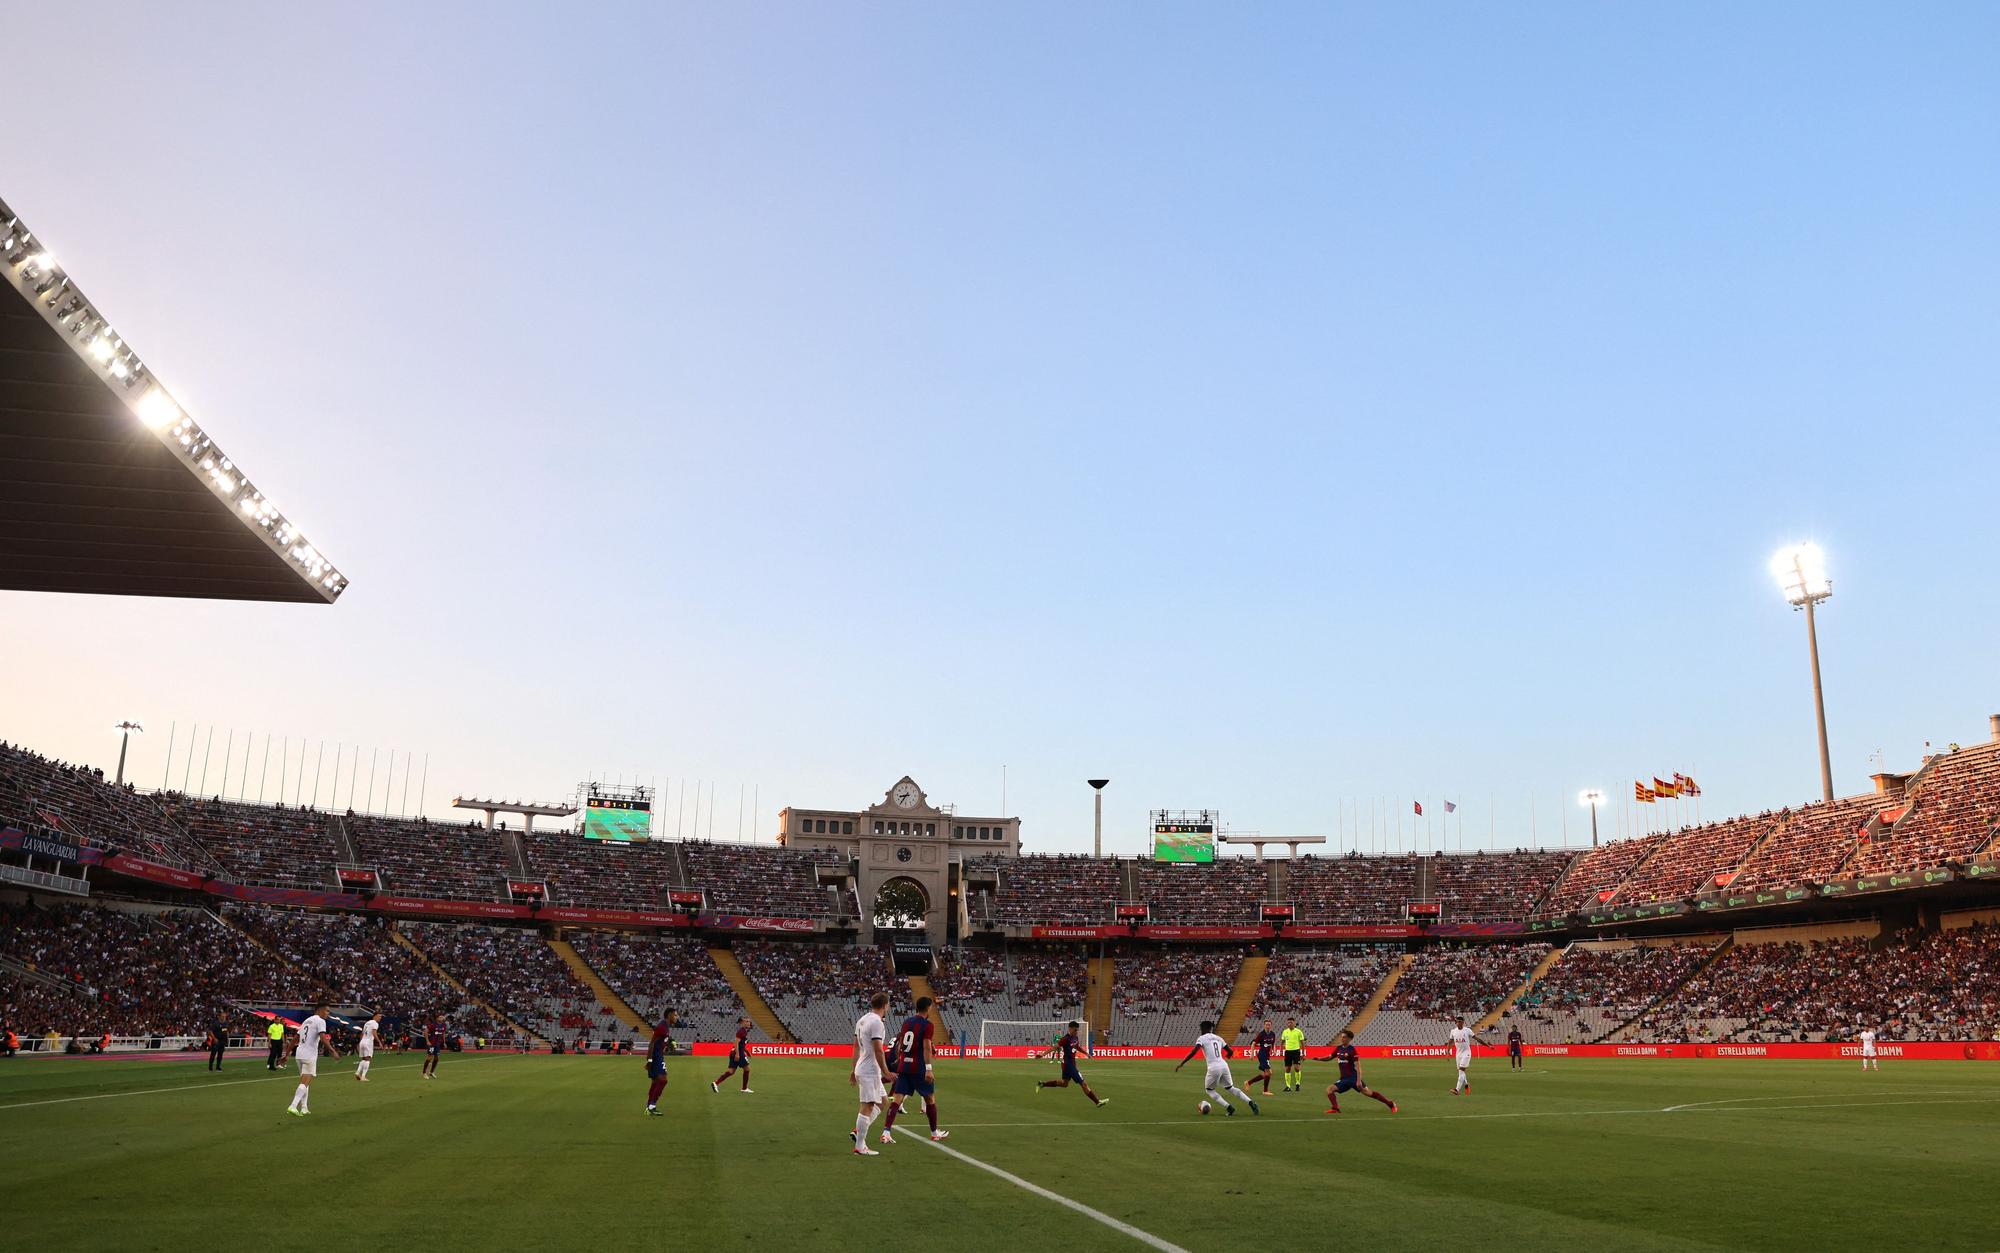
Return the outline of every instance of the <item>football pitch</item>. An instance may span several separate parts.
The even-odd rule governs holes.
[[[421,1081],[416,1054],[380,1057],[366,1086],[353,1081],[350,1059],[324,1063],[306,1119],[285,1114],[295,1081],[244,1055],[213,1076],[198,1062],[0,1059],[0,1136],[9,1150],[0,1181],[0,1248],[164,1249],[308,1244],[501,1249],[864,1249],[909,1242],[972,1253],[1049,1250],[1495,1247],[1622,1250],[1900,1248],[1987,1250],[2000,1245],[1991,1179],[2000,1162],[2000,1066],[1888,1061],[1874,1074],[1845,1062],[1540,1060],[1518,1074],[1482,1058],[1470,1097],[1453,1098],[1445,1061],[1371,1061],[1363,1074],[1404,1112],[1347,1094],[1339,1117],[1321,1113],[1332,1065],[1309,1065],[1307,1093],[1259,1097],[1263,1115],[1197,1116],[1199,1065],[1120,1060],[1085,1065],[1104,1109],[1072,1090],[1032,1090],[1055,1071],[1045,1063],[941,1060],[936,1068],[945,1147],[930,1144],[918,1103],[897,1125],[911,1133],[866,1160],[847,1151],[855,1107],[844,1061],[771,1059],[756,1065],[752,1095],[709,1091],[720,1059],[675,1057],[661,1118],[645,1117],[639,1058],[447,1055],[438,1080]]]

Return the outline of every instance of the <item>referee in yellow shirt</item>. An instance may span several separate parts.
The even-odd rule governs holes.
[[[1298,1026],[1296,1018],[1288,1018],[1286,1028],[1279,1034],[1284,1055],[1284,1091],[1302,1090],[1303,1081],[1302,1064],[1305,1045],[1305,1034]]]

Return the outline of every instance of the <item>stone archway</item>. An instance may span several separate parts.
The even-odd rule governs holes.
[[[875,890],[869,910],[869,923],[874,930],[915,931],[924,929],[933,908],[930,893],[917,878],[900,874],[885,878]]]

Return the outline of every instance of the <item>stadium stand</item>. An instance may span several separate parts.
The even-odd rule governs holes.
[[[162,812],[150,796],[106,782],[102,770],[70,765],[0,742],[0,817],[27,826],[40,826],[99,849],[122,849],[149,861],[207,872],[222,872],[224,867]]]
[[[1299,921],[1310,923],[1350,922],[1361,923],[1389,923],[1403,920],[1407,902],[1417,898],[1418,857],[1412,853],[1372,857],[1355,854],[1334,858],[1302,857],[1288,867],[1288,891]]]
[[[1374,1017],[1358,1031],[1357,1044],[1414,1043],[1440,1043],[1460,1015],[1475,1021],[1502,1002],[1553,948],[1544,942],[1460,947],[1441,946],[1425,950],[1399,981]]]
[[[290,969],[233,929],[201,910],[134,912],[88,906],[65,905],[49,907],[0,906],[0,954],[30,970],[55,977],[75,994],[85,1007],[77,1023],[59,1024],[64,1034],[166,1035],[197,1034],[216,1013],[229,1013],[225,1001],[306,1001],[325,989],[309,977]],[[47,1013],[52,1006],[43,1001],[34,1008]]]
[[[1687,979],[1714,953],[1717,940],[1706,943],[1674,945],[1601,945],[1582,943],[1570,946],[1560,961],[1509,1011],[1508,1022],[1519,1027],[1528,1043],[1587,1043],[1597,1041],[1630,1020]]]
[[[348,828],[362,862],[380,867],[387,891],[434,898],[474,900],[505,900],[505,856],[497,834],[476,823],[433,823],[423,819],[410,820],[348,814]]]
[[[461,923],[403,922],[400,929],[428,956],[476,997],[485,1000],[514,1021],[552,1040],[632,1038],[633,1033],[617,1021],[535,931]]]
[[[1497,923],[1517,922],[1528,918],[1577,854],[1566,850],[1519,850],[1512,852],[1479,852],[1467,854],[1441,854],[1430,859],[1431,898],[1442,904],[1444,920],[1458,922]]]
[[[1728,885],[1738,889],[1782,887],[1824,882],[1853,854],[1861,831],[1881,806],[1881,798],[1872,794],[1828,803],[1817,803],[1779,814],[1780,825],[1744,862]]]
[[[977,858],[967,865],[968,871],[998,875],[998,886],[983,917],[1000,924],[1064,923],[1073,924],[1109,922],[1121,892],[1119,869],[1115,860],[1080,856],[1024,855],[1015,859]]]
[[[1239,968],[1251,949],[1232,945],[1219,947],[1128,951],[1117,955],[1113,995],[1116,1013],[1112,1042],[1125,1045],[1194,1042],[1202,1019],[1218,1019]]]
[[[1995,842],[1995,824],[2000,821],[2000,743],[1988,743],[1935,756],[1912,783],[1914,801],[1888,832],[1863,841],[1848,870],[1855,874],[1873,874],[1924,869],[1974,857]]]
[[[1535,917],[1558,917],[1581,912],[1609,900],[1637,865],[1667,839],[1666,834],[1655,834],[1636,838],[1607,842],[1578,856],[1547,896]]]
[[[836,911],[839,899],[832,889],[819,885],[817,866],[845,864],[838,854],[827,851],[803,852],[744,845],[726,845],[689,841],[679,845],[688,865],[692,885],[706,892],[709,910],[714,912],[806,918],[822,918]]]
[[[731,1039],[744,1008],[709,955],[704,941],[675,936],[643,936],[614,932],[576,929],[568,932],[566,938],[605,981],[649,1022],[660,1022],[669,1007],[679,1012],[676,1039],[721,1040]],[[769,1037],[753,1026],[751,1038],[762,1041]]]
[[[1717,876],[1727,877],[1735,873],[1753,846],[1779,825],[1780,816],[1767,814],[1738,818],[1673,831],[1659,842],[1657,850],[1632,872],[1614,898],[1621,904],[1643,904],[1657,901],[1685,899],[1714,884]]]
[[[1859,936],[1805,942],[1736,945],[1642,1020],[1637,1038],[1648,1040],[1814,1041],[1851,1038],[1864,1026],[1874,1026],[1884,1039],[1980,1040],[1992,1038],[2000,1022],[2000,927],[1979,926],[1919,935],[1879,944]]]
[[[1281,1025],[1286,1017],[1297,1017],[1312,1048],[1331,1043],[1334,1033],[1349,1024],[1400,957],[1400,947],[1387,945],[1348,945],[1328,948],[1281,947],[1272,957],[1244,1028],[1246,1032],[1254,1033],[1263,1017],[1273,1017]]]
[[[730,946],[761,995],[799,1040],[842,1042],[854,1038],[854,1025],[873,993],[888,991],[899,1009],[905,999],[905,981],[894,974],[886,950],[876,946],[841,946],[773,941],[738,941]]]
[[[329,815],[315,810],[245,804],[165,793],[156,796],[167,815],[184,826],[192,838],[216,858],[229,878],[236,882],[325,891],[339,888],[333,869],[340,856],[328,831]]]
[[[678,884],[679,874],[675,845],[664,841],[631,842],[586,840],[569,831],[555,832],[536,830],[521,833],[530,873],[546,880],[553,903],[600,908],[651,910],[660,907],[660,892]]]
[[[1152,921],[1171,924],[1245,924],[1259,921],[1259,906],[1268,894],[1266,866],[1253,858],[1228,857],[1206,864],[1169,864],[1140,860],[1132,861],[1139,896],[1149,905]]]

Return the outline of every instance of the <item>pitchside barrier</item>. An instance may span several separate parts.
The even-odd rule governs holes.
[[[1856,1043],[1700,1043],[1523,1045],[1524,1056],[1641,1060],[1698,1059],[1859,1059],[1862,1047]],[[2000,1061],[2000,1042],[1924,1042],[1880,1042],[1876,1052],[1883,1059]],[[1033,1058],[1047,1051],[1046,1046],[1009,1046],[969,1047],[961,1053],[954,1045],[936,1047],[937,1060],[1017,1060]],[[853,1057],[853,1044],[849,1043],[751,1044],[752,1057]],[[1101,1046],[1083,1060],[1177,1060],[1187,1055],[1188,1046]],[[1357,1051],[1362,1058],[1447,1058],[1455,1051],[1448,1045],[1361,1046]],[[697,1042],[689,1049],[693,1056],[727,1056],[734,1044]],[[1476,1057],[1495,1059],[1508,1056],[1504,1047],[1480,1046],[1474,1049]],[[1254,1058],[1250,1051],[1238,1050],[1233,1061],[1240,1063]],[[1308,1049],[1309,1060],[1323,1055],[1328,1045]]]

